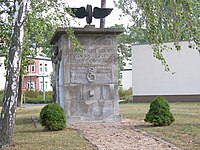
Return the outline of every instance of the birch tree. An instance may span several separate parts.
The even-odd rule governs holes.
[[[13,7],[12,26],[12,30],[10,44],[8,55],[9,60],[8,61],[6,76],[6,80],[4,96],[3,101],[1,117],[0,124],[0,148],[11,146],[13,143],[13,138],[14,128],[16,113],[16,101],[18,94],[18,85],[20,69],[21,59],[22,50],[24,34],[24,25],[27,8],[28,0],[14,0]]]
[[[4,49],[9,46],[7,58],[8,57],[6,80],[2,109],[0,121],[0,148],[1,148],[13,145],[13,139],[14,127],[16,112],[16,104],[18,96],[19,76],[21,69],[25,64],[21,65],[21,61],[22,55],[24,59],[28,55],[30,55],[29,50],[35,51],[38,48],[42,48],[44,53],[50,50],[50,39],[52,36],[53,32],[56,27],[69,27],[70,23],[73,18],[69,18],[69,15],[67,15],[69,8],[67,0],[18,0],[3,0],[5,1],[0,1],[0,8],[4,8],[2,6],[8,7],[9,10],[11,10],[11,14],[12,22],[10,26],[12,28],[11,33],[11,38],[9,39],[5,36],[0,35],[0,40],[1,50],[3,46],[3,50]],[[72,30],[68,30],[68,34],[74,41],[75,45],[79,45],[77,40],[73,34]],[[6,11],[0,9],[0,15]],[[8,41],[3,43],[2,37]],[[5,28],[0,28],[0,30],[1,30],[6,32]],[[29,5],[28,12],[27,14],[27,6]],[[7,44],[9,40],[10,44],[8,46]],[[0,21],[1,25],[5,25]],[[28,23],[25,22],[28,21]],[[8,25],[9,28],[9,22]]]
[[[161,61],[164,66],[166,71],[170,70],[165,60],[163,55],[163,51],[167,50],[171,50],[173,49],[163,44],[166,42],[173,42],[176,50],[181,50],[181,44],[178,42],[184,40],[189,42],[188,45],[189,47],[200,51],[200,0],[115,0],[117,7],[122,10],[124,15],[127,15],[131,17],[134,26],[139,27],[146,30],[145,35],[148,43],[152,45],[154,51],[153,54],[157,59]]]

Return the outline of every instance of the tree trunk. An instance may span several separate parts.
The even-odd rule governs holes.
[[[55,66],[56,66],[53,62],[52,64],[53,68],[52,81],[53,95],[52,94],[53,102],[56,103],[57,94],[56,96],[57,93],[55,92],[57,91],[56,88],[56,77]]]
[[[100,19],[100,28],[105,28],[105,18],[101,18],[103,19]],[[106,8],[106,0],[101,0],[101,8]]]
[[[22,83],[23,83],[22,79],[22,75],[20,74],[19,78],[19,82],[18,93],[17,103],[17,107],[21,107],[22,105],[23,96],[22,89]]]
[[[4,95],[2,108],[0,124],[0,148],[8,147],[13,145],[13,139],[14,127],[16,115],[16,103],[18,95],[18,88],[20,68],[22,49],[24,33],[24,24],[26,13],[28,0],[14,0],[13,10],[13,15],[12,20],[13,18],[12,27],[12,33],[11,37],[9,50],[8,55],[8,62],[6,76],[5,90]]]

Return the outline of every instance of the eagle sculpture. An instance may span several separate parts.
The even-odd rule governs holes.
[[[91,24],[92,20],[92,17],[96,18],[94,19],[99,19],[104,18],[110,14],[113,9],[111,8],[102,8],[94,7],[93,11],[92,12],[92,7],[91,5],[87,5],[85,9],[85,7],[75,8],[71,8],[71,12],[70,15],[73,16],[77,17],[78,18],[82,18],[86,17],[86,20],[87,24]]]

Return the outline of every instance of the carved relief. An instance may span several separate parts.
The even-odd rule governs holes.
[[[94,82],[96,79],[96,75],[94,73],[94,68],[92,67],[90,67],[87,75],[87,80],[90,82]]]
[[[59,50],[58,46],[54,46],[53,50],[53,54],[54,54],[51,59],[53,60],[51,61],[55,64],[59,62],[57,61],[61,61],[62,57],[62,50]]]
[[[53,78],[54,78],[53,81],[55,83],[51,84],[53,85],[53,95],[54,101],[58,102],[58,103],[60,102],[59,93],[59,76],[60,66],[60,62],[62,58],[62,51],[61,49],[60,51],[58,46],[54,46],[53,49],[53,57],[52,55],[51,59],[53,63],[54,72],[53,75],[54,75]]]
[[[94,67],[96,68],[92,67],[87,68],[89,67],[79,66],[75,66],[77,67],[72,67],[70,73],[71,83],[82,83],[80,84],[89,83],[87,82],[92,83],[112,83],[113,81],[112,68],[108,67],[100,67],[98,66]]]

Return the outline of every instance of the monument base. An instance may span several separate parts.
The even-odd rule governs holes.
[[[118,59],[117,50],[117,35],[122,33],[123,29],[113,28],[96,28],[93,26],[87,26],[84,28],[73,28],[74,34],[80,43],[82,48],[78,53],[73,44],[73,40],[65,34],[67,29],[59,28],[55,33],[52,39],[52,43],[57,47],[54,51],[54,55],[52,60],[54,60],[54,73],[56,80],[56,93],[57,97],[56,101],[64,108],[66,115],[68,124],[72,123],[89,122],[111,122],[120,121],[118,98],[118,70],[117,57]]]
[[[111,116],[95,117],[79,117],[81,116],[74,117],[74,116],[70,118],[67,117],[67,124],[72,124],[84,122],[120,122],[121,120],[121,115],[114,115],[116,116]]]

